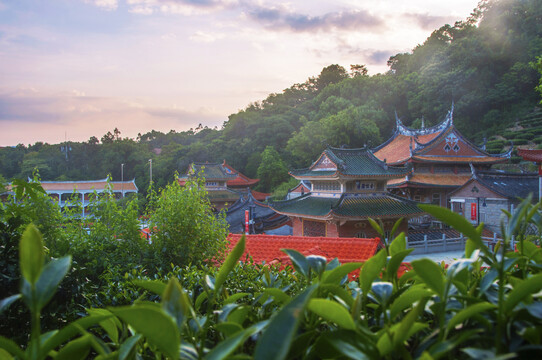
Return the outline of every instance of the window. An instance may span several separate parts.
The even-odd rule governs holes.
[[[414,195],[413,198],[413,200],[417,202],[421,202],[422,200],[422,199],[421,195]]]
[[[375,184],[374,182],[370,182],[356,181],[356,189],[359,190],[372,190],[375,188]]]
[[[361,232],[357,232],[354,236],[354,237],[359,238],[366,238],[366,233],[363,231],[359,231]]]
[[[315,182],[313,185],[314,190],[327,191],[340,191],[341,189],[340,184],[336,182],[330,181],[323,181],[319,182]]]
[[[435,205],[439,205],[440,207],[441,201],[441,194],[439,193],[433,193],[432,197],[432,201],[431,203]]]

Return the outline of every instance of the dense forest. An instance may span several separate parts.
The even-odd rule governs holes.
[[[408,126],[419,127],[423,118],[427,127],[441,121],[454,101],[454,121],[459,130],[475,142],[498,133],[534,112],[541,98],[535,89],[541,80],[536,59],[542,55],[542,2],[538,0],[496,0],[481,2],[467,19],[436,29],[424,42],[410,52],[393,55],[388,61],[389,72],[369,76],[365,65],[351,65],[350,70],[336,64],[325,67],[319,75],[288,88],[229,116],[220,130],[201,126],[187,131],[163,133],[154,131],[139,135],[136,139],[124,138],[117,128],[98,139],[93,136],[87,142],[49,145],[39,142],[32,145],[0,148],[0,182],[18,178],[28,178],[36,168],[43,180],[75,180],[104,178],[110,173],[114,180],[121,180],[121,162],[124,166],[124,179],[134,179],[143,194],[149,183],[151,158],[153,179],[160,188],[172,180],[175,172],[184,172],[190,162],[218,162],[224,159],[235,168],[251,177],[266,178],[259,190],[270,191],[289,178],[286,169],[308,166],[326,145],[358,147],[366,145],[374,148],[387,138],[394,129],[395,111]]]

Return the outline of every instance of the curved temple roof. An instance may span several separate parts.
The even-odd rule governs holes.
[[[309,168],[289,171],[291,175],[298,179],[327,178],[354,177],[388,178],[401,177],[410,172],[410,169],[405,167],[390,167],[384,162],[375,157],[369,149],[365,148],[345,149],[328,147],[320,156]]]
[[[396,114],[396,129],[392,137],[378,147],[374,149],[374,155],[381,160],[386,160],[388,164],[396,165],[405,163],[411,161],[419,162],[442,163],[465,163],[492,164],[507,161],[511,155],[511,151],[503,154],[494,155],[488,153],[468,140],[458,132],[453,123],[453,103],[452,108],[441,123],[433,127],[421,129],[414,129],[404,126]]]

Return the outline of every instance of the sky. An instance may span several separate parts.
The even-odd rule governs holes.
[[[366,64],[370,74],[387,72],[387,58],[398,53],[410,51],[442,25],[465,19],[477,5],[478,0],[313,0],[309,1],[187,0],[0,0],[0,146],[28,145],[39,141],[54,144],[65,141],[86,141],[92,136],[100,137],[118,127],[122,137],[134,138],[151,130],[180,132],[201,125],[220,128],[230,115],[257,101],[317,75],[328,65],[339,64],[349,70],[351,64]]]

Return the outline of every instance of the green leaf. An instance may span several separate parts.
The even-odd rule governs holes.
[[[477,246],[475,242],[469,238],[466,240],[465,247],[465,256],[466,258],[470,258],[472,254],[477,248]]]
[[[236,334],[217,344],[205,357],[205,359],[210,360],[220,360],[225,359],[233,352],[251,336],[256,333],[260,331],[267,325],[268,321],[263,321],[252,326]]]
[[[405,250],[406,250],[406,238],[404,233],[402,231],[391,243],[390,248],[390,252],[391,256],[393,256]]]
[[[352,331],[344,330],[323,333],[317,340],[314,345],[317,358],[330,359],[341,358],[345,357],[348,359],[357,359],[361,360],[368,359],[380,359],[379,355],[375,345],[371,340]]]
[[[91,315],[99,315],[110,316],[109,318],[99,323],[101,327],[105,330],[109,337],[114,343],[118,343],[119,339],[118,334],[118,329],[122,327],[122,325],[118,319],[114,317],[112,313],[105,309],[87,309],[87,312]]]
[[[516,305],[522,301],[527,299],[530,294],[540,291],[542,288],[542,274],[537,274],[521,282],[513,288],[513,290],[509,293],[505,302],[505,311],[509,312],[513,311]]]
[[[41,273],[44,262],[44,253],[42,237],[37,228],[32,224],[28,225],[21,238],[19,246],[19,253],[21,273],[24,278],[33,286]]]
[[[390,316],[393,320],[400,312],[409,307],[421,299],[429,297],[433,295],[433,292],[429,290],[424,288],[423,285],[414,285],[395,299],[391,305],[390,310]]]
[[[373,280],[378,277],[386,263],[387,256],[385,251],[382,248],[378,253],[365,262],[361,270],[360,279],[360,284],[363,294],[367,294],[371,287]]]
[[[384,236],[384,232],[381,227],[374,219],[370,218],[368,218],[368,220],[373,229],[379,234],[383,241],[384,239],[385,241]]]
[[[35,284],[35,290],[39,308],[43,308],[50,300],[55,293],[60,283],[66,275],[71,265],[71,256],[67,256],[62,258],[53,260],[46,264],[39,278]]]
[[[0,349],[0,360],[11,360],[15,358],[5,350],[1,348]]]
[[[251,295],[248,293],[237,293],[235,294],[234,294],[225,299],[223,303],[226,304],[233,303],[242,298]]]
[[[327,299],[312,299],[308,304],[308,309],[321,317],[326,320],[335,323],[340,327],[349,330],[355,330],[356,326],[348,310],[344,307],[338,303]]]
[[[394,334],[393,343],[394,348],[396,348],[403,343],[413,334],[409,333],[415,325],[417,320],[423,312],[425,305],[427,302],[427,298],[423,298],[423,299],[419,301],[415,308],[410,311],[402,320],[399,325],[397,332]]]
[[[142,335],[138,334],[135,335],[130,337],[125,341],[122,344],[119,349],[118,358],[118,360],[126,360],[138,342],[142,337]]]
[[[221,332],[227,337],[229,337],[243,330],[243,327],[239,324],[235,322],[226,321],[224,322],[218,323],[214,325],[214,328]]]
[[[291,344],[294,339],[300,321],[303,316],[303,311],[316,288],[316,284],[309,287],[281,309],[271,318],[268,326],[259,339],[255,349],[254,358],[261,360],[278,360],[286,358]]]
[[[80,331],[99,323],[107,319],[112,316],[101,316],[90,315],[90,316],[83,318],[77,320],[72,322],[68,325],[48,338],[46,341],[42,342],[41,350],[43,354],[47,354],[54,349],[58,347],[62,344],[67,341],[74,336],[80,333]]]
[[[290,297],[283,291],[281,289],[275,288],[266,288],[263,293],[273,296],[278,303],[286,303],[290,301]]]
[[[482,303],[477,303],[470,306],[460,311],[450,319],[447,325],[447,330],[449,331],[459,324],[473,316],[484,312],[484,311],[497,307],[491,303],[485,302],[480,302]]]
[[[343,287],[338,285],[339,284],[321,284],[320,282],[319,289],[321,292],[321,294],[326,294],[326,292],[341,299],[343,301],[349,306],[352,306],[354,300],[351,293]]]
[[[157,280],[134,280],[133,282],[134,284],[143,288],[151,292],[160,296],[162,296],[162,295],[166,288],[167,284]]]
[[[215,299],[217,294],[230,273],[238,262],[245,250],[245,236],[242,236],[231,252],[230,252],[222,265],[219,270],[217,276],[216,274],[215,287],[216,290],[214,294]]]
[[[382,332],[377,342],[377,347],[379,351],[381,358],[387,355],[393,351],[394,347],[390,338],[387,332],[382,331]],[[401,335],[401,338],[409,338],[418,332],[426,328],[427,324],[416,322],[409,328],[408,328],[406,333]],[[390,332],[395,337],[399,330],[401,324],[395,324],[390,328]]]
[[[71,341],[64,346],[62,348],[58,353],[55,358],[55,360],[71,360],[86,359],[88,354],[90,353],[91,343],[91,336],[87,334],[77,339]]]
[[[534,260],[538,263],[542,263],[542,249],[533,243],[525,240],[524,242],[523,240],[524,253],[528,255],[528,257]]]
[[[179,331],[191,312],[191,305],[188,296],[181,286],[176,277],[171,277],[165,290],[162,297],[162,307],[167,313],[175,319]]]
[[[0,349],[4,349],[5,350],[10,354],[20,359],[24,359],[25,358],[25,354],[23,350],[13,341],[2,336],[0,336]]]
[[[363,262],[354,262],[350,263],[346,263],[330,271],[325,272],[322,278],[322,284],[331,284],[338,283],[347,275],[363,266]]]
[[[292,261],[294,268],[305,277],[307,278],[309,274],[309,264],[305,256],[293,249],[280,249],[284,252],[289,256],[291,261]]]
[[[146,337],[147,341],[172,358],[176,360],[179,356],[180,338],[179,331],[172,318],[159,308],[155,306],[151,306],[147,304],[141,304],[132,306],[113,308],[109,308],[110,311],[134,328],[139,333]]]
[[[425,283],[425,284],[442,298],[444,294],[445,286],[445,281],[444,277],[442,273],[442,269],[433,261],[429,259],[424,258],[416,260],[411,263],[418,277],[420,277]]]
[[[0,303],[0,314],[5,310],[14,302],[20,298],[21,298],[21,294],[16,294],[1,300]]]
[[[409,254],[415,250],[415,249],[411,248],[413,249],[408,249],[398,252],[391,256],[391,258],[388,263],[386,269],[387,274],[391,277],[396,275],[403,261]]]

